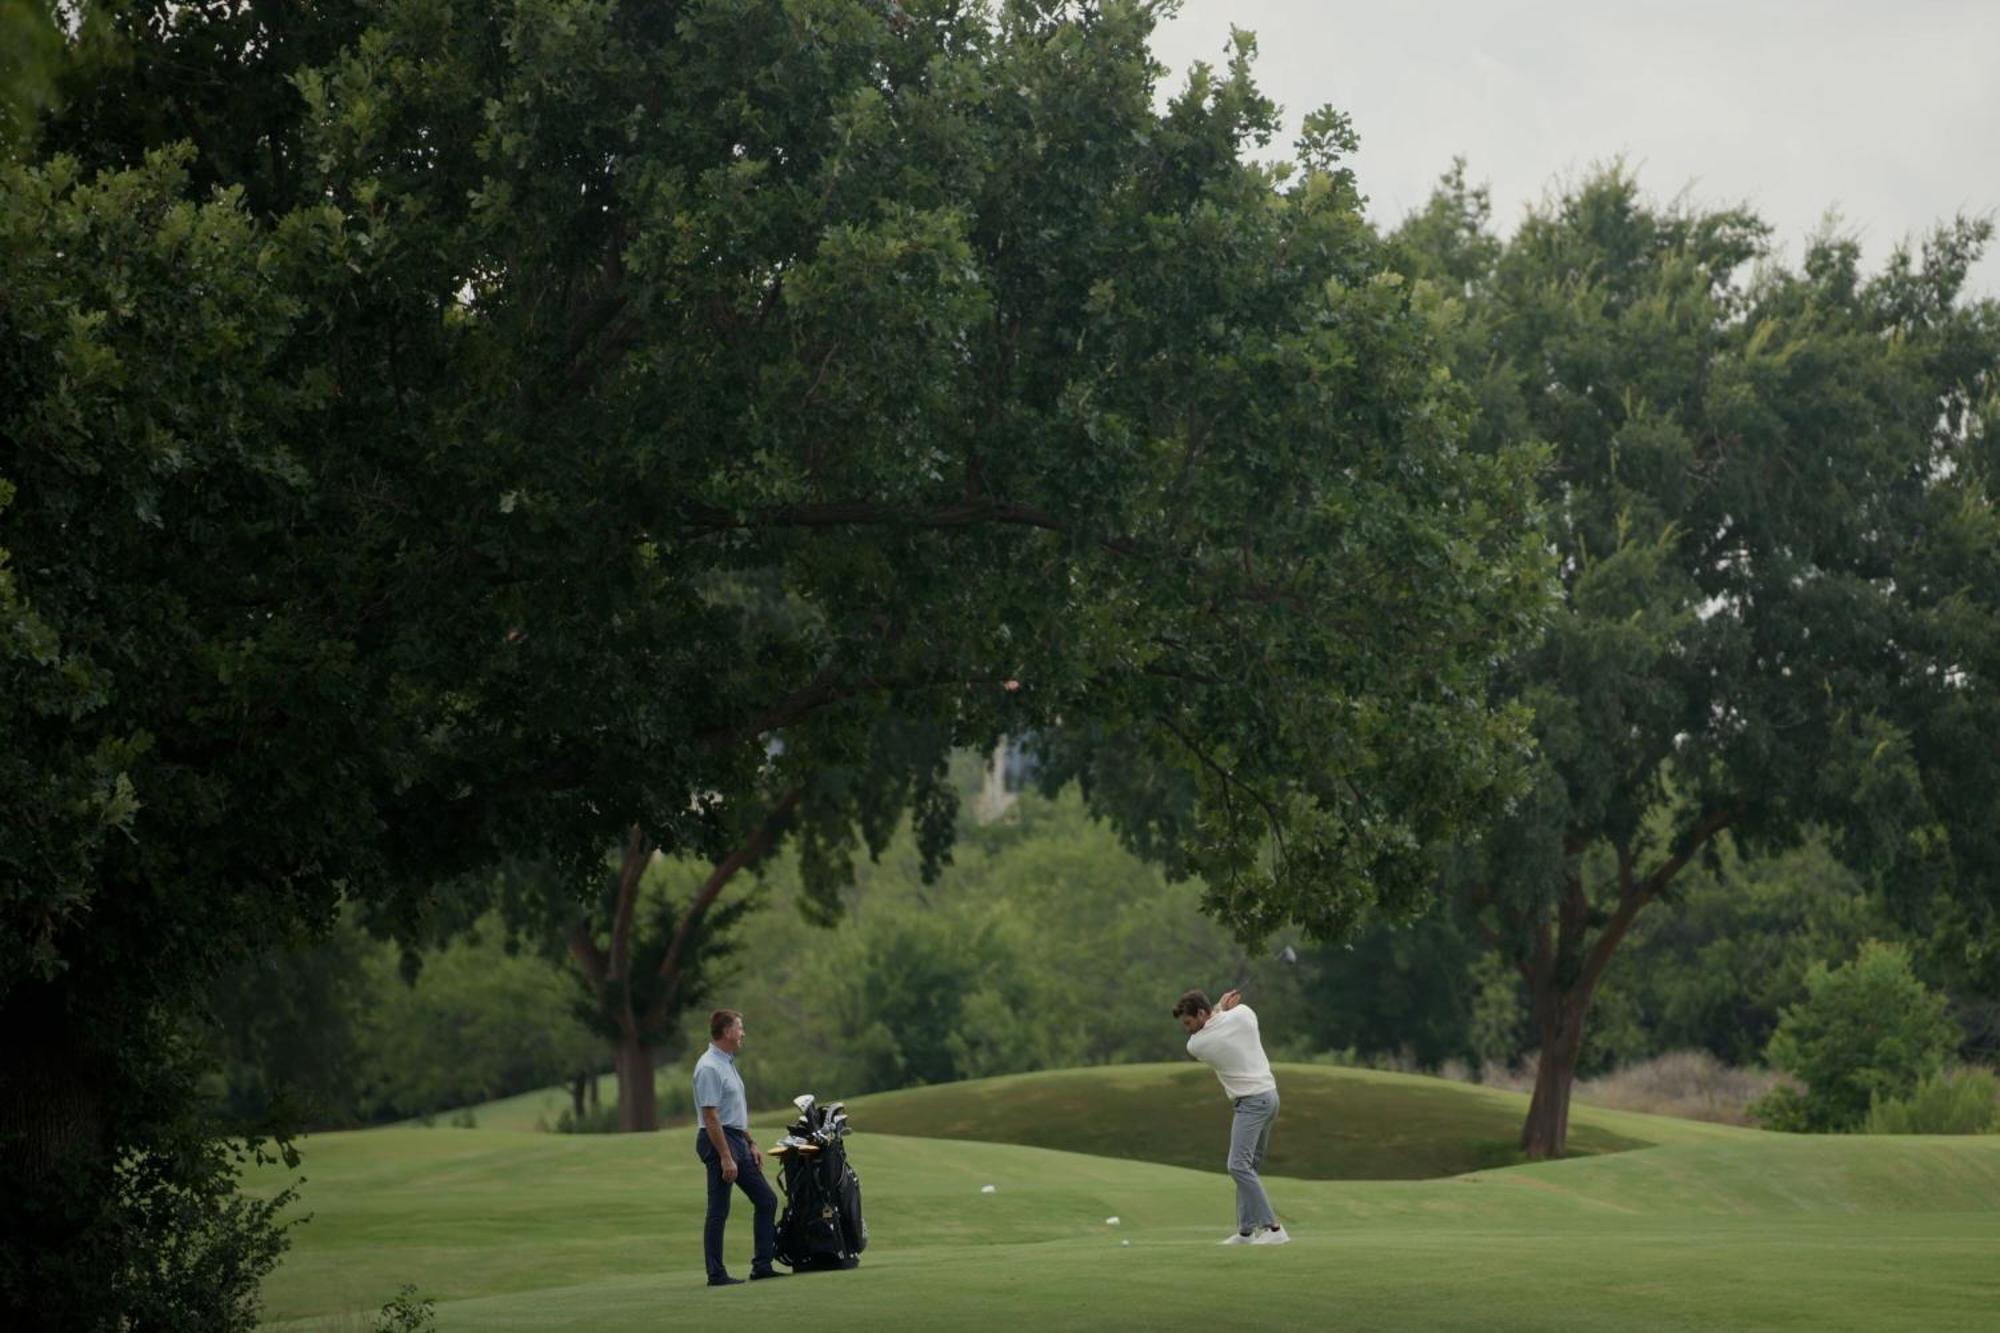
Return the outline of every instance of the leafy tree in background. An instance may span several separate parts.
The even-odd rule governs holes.
[[[491,921],[426,958],[415,977],[405,977],[396,948],[376,945],[367,957],[367,982],[372,1004],[363,1024],[356,1064],[360,1076],[353,1090],[359,1115],[370,1121],[421,1116],[571,1080],[577,1071],[602,1068],[605,1051],[600,1035],[577,1019],[571,980],[534,951],[509,947],[498,922]]]
[[[1732,837],[1719,838],[1712,864],[1693,863],[1682,872],[1668,913],[1649,913],[1635,922],[1617,969],[1606,976],[1599,998],[1612,1012],[1631,1016],[1622,1036],[1597,1023],[1586,1036],[1582,1069],[1593,1073],[1674,1050],[1705,1049],[1727,1063],[1743,1066],[1758,1064],[1785,1008],[1805,997],[1805,976],[1815,964],[1833,966],[1850,961],[1869,938],[1895,940],[1896,929],[1879,896],[1836,860],[1824,836],[1815,834],[1799,847],[1765,857],[1745,857]]]
[[[345,1128],[366,1119],[357,1097],[357,1087],[370,1077],[363,1052],[366,1029],[381,998],[374,988],[370,955],[379,947],[345,920],[333,929],[257,952],[222,970],[208,989],[206,1011],[198,1031],[214,1049],[213,1093],[225,1121],[240,1131],[252,1133],[273,1129]]]
[[[1679,874],[1728,830],[1748,849],[1785,847],[1823,824],[1842,862],[1893,890],[1892,901],[1921,934],[1952,922],[1969,968],[1984,965],[2000,874],[2000,604],[2000,513],[1994,505],[2000,306],[1963,297],[1965,276],[1990,234],[1986,223],[1952,223],[1865,278],[1854,243],[1822,235],[1794,269],[1769,254],[1766,227],[1748,212],[1652,204],[1620,167],[1596,174],[1548,200],[1504,244],[1489,234],[1486,195],[1467,186],[1461,166],[1394,239],[1425,300],[1455,322],[1455,369],[1479,404],[1477,446],[1538,438],[1554,451],[1543,489],[1562,580],[1562,610],[1541,646],[1508,658],[1495,686],[1533,711],[1540,744],[1533,793],[1459,858],[1451,873],[1527,983],[1541,1060],[1522,1145],[1535,1158],[1563,1152],[1569,1094],[1594,999],[1635,920],[1652,903],[1672,903]]]
[[[1806,1085],[1804,1092],[1782,1086],[1753,1109],[1771,1127],[1807,1133],[1860,1129],[1876,1103],[1911,1097],[1921,1084],[1939,1074],[1960,1036],[1947,1015],[1944,998],[1930,991],[1912,973],[1907,949],[1871,941],[1853,962],[1834,968],[1818,964],[1806,975],[1806,998],[1786,1009],[1767,1052],[1773,1066],[1797,1076]]]
[[[1237,949],[1228,930],[1203,912],[1201,885],[1167,882],[1161,870],[1122,847],[1117,830],[1092,817],[1074,790],[1052,801],[1028,792],[1000,823],[963,826],[952,866],[927,885],[916,849],[899,839],[877,864],[858,867],[839,931],[824,931],[796,909],[802,877],[793,855],[776,857],[764,875],[769,899],[741,927],[748,965],[717,999],[746,1012],[754,1034],[743,1067],[754,1105],[782,1105],[801,1090],[838,1098],[907,1085],[1053,1068],[1185,1059],[1185,1039],[1166,1011],[1187,986],[1226,983]],[[1254,973],[1268,1042],[1276,1050],[1308,1050],[1310,1011],[1293,968],[1267,967]]]
[[[0,154],[17,151],[33,139],[38,113],[54,98],[56,75],[61,66],[62,43],[51,6],[40,0],[0,0]]]

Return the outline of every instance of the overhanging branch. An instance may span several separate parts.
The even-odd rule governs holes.
[[[659,968],[658,975],[663,983],[642,1024],[642,1030],[655,1030],[664,1022],[669,1004],[678,986],[681,963],[689,942],[709,908],[736,874],[765,854],[770,848],[782,824],[797,806],[802,794],[802,787],[792,787],[771,809],[746,841],[715,866],[682,916]]]

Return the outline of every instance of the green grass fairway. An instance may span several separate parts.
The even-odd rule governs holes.
[[[1543,1329],[1990,1329],[2000,1304],[2000,1139],[1804,1138],[1592,1110],[1592,1127],[1647,1148],[1432,1180],[1271,1180],[1271,1194],[1298,1238],[1284,1249],[1218,1249],[1232,1219],[1231,1184],[1217,1172],[1022,1146],[869,1132],[872,1119],[981,1104],[979,1084],[856,1101],[852,1155],[864,1181],[873,1244],[859,1270],[712,1292],[702,1286],[699,1239],[703,1185],[687,1128],[650,1136],[562,1136],[483,1129],[391,1129],[315,1137],[306,1143],[304,1208],[315,1215],[266,1289],[268,1319],[288,1327],[347,1333],[407,1281],[436,1299],[441,1329],[670,1329],[714,1319],[829,1329],[1140,1328]],[[1395,1090],[1432,1082],[1348,1071],[1284,1070],[1286,1137],[1293,1106],[1351,1091],[1354,1106],[1393,1107]],[[1050,1077],[1086,1111],[1093,1082],[1109,1108],[1178,1070],[1163,1066]],[[1178,1152],[1220,1163],[1214,1125],[1170,1119],[1155,1138],[1163,1152],[1178,1131],[1198,1141]],[[748,1269],[749,1213],[739,1203],[728,1236],[731,1267]],[[1034,1080],[998,1080],[982,1086],[995,1107]],[[1517,1116],[1519,1095],[1465,1090]],[[252,1184],[272,1188],[285,1173],[266,1170]],[[1327,1086],[1293,1099],[1316,1076]]]

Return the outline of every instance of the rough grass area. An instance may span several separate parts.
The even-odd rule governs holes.
[[[1752,1124],[1749,1106],[1782,1084],[1796,1083],[1777,1071],[1729,1066],[1706,1051],[1681,1051],[1668,1053],[1579,1083],[1575,1095],[1590,1105],[1738,1125]]]
[[[857,1132],[850,1146],[865,1186],[873,1242],[860,1270],[715,1291],[703,1288],[699,1254],[703,1187],[688,1131],[642,1136],[565,1136],[472,1129],[383,1129],[307,1140],[304,1207],[314,1215],[267,1286],[268,1317],[299,1329],[351,1330],[407,1281],[435,1300],[440,1330],[649,1330],[716,1325],[845,1329],[1204,1329],[1223,1327],[1382,1329],[1970,1329],[1988,1327],[2000,1290],[2000,1139],[1802,1138],[1686,1124],[1689,1135],[1660,1147],[1428,1181],[1270,1181],[1272,1197],[1298,1239],[1283,1249],[1216,1248],[1232,1217],[1230,1182],[1212,1173],[1024,1147]],[[749,1217],[740,1209],[728,1237],[732,1267],[748,1267]],[[269,1170],[253,1183],[273,1188],[285,1173]],[[1166,1125],[1163,1139],[1208,1131]]]

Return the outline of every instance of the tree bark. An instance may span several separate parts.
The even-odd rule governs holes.
[[[1581,1045],[1583,1016],[1587,1009],[1587,1002],[1573,1006],[1567,1000],[1557,999],[1553,1020],[1540,1024],[1542,1043],[1534,1092],[1519,1142],[1529,1160],[1543,1160],[1565,1156],[1571,1094]]]
[[[654,1073],[655,1047],[650,1040],[666,1032],[676,1016],[683,961],[690,941],[708,910],[738,872],[768,853],[800,798],[801,790],[794,787],[777,802],[745,843],[715,865],[678,924],[659,967],[657,996],[642,1014],[632,1003],[632,976],[638,887],[654,848],[637,824],[629,830],[613,900],[609,948],[600,947],[587,919],[577,922],[568,943],[600,1008],[620,1034],[614,1043],[614,1066],[618,1087],[618,1127],[620,1132],[652,1132],[659,1128]],[[579,1087],[575,1098],[580,1109],[583,1095]]]
[[[1658,896],[1701,848],[1733,824],[1740,813],[1732,807],[1707,812],[1667,857],[1642,878],[1636,874],[1636,852],[1630,844],[1616,846],[1618,900],[1592,941],[1587,939],[1592,911],[1580,876],[1572,870],[1557,897],[1552,921],[1547,914],[1534,923],[1532,952],[1516,964],[1528,985],[1541,1046],[1535,1087],[1519,1143],[1530,1160],[1557,1158],[1566,1154],[1569,1107],[1587,1014],[1601,979],[1640,911]],[[1491,895],[1483,889],[1474,891],[1475,906],[1490,905]],[[1577,856],[1585,840],[1579,836],[1566,850]],[[1513,924],[1525,927],[1526,919],[1516,917]]]
[[[653,1048],[643,1043],[634,1031],[623,1035],[615,1048],[614,1057],[619,1089],[618,1106],[618,1127],[620,1132],[653,1132],[659,1129]]]
[[[10,1176],[29,1188],[45,1185],[101,1161],[110,1143],[110,1109],[99,1073],[106,1061],[94,1055],[94,1045],[74,1021],[57,986],[30,983],[17,988],[0,1009],[0,1031],[7,1033],[7,1050],[0,1057],[0,1144],[5,1144]]]

